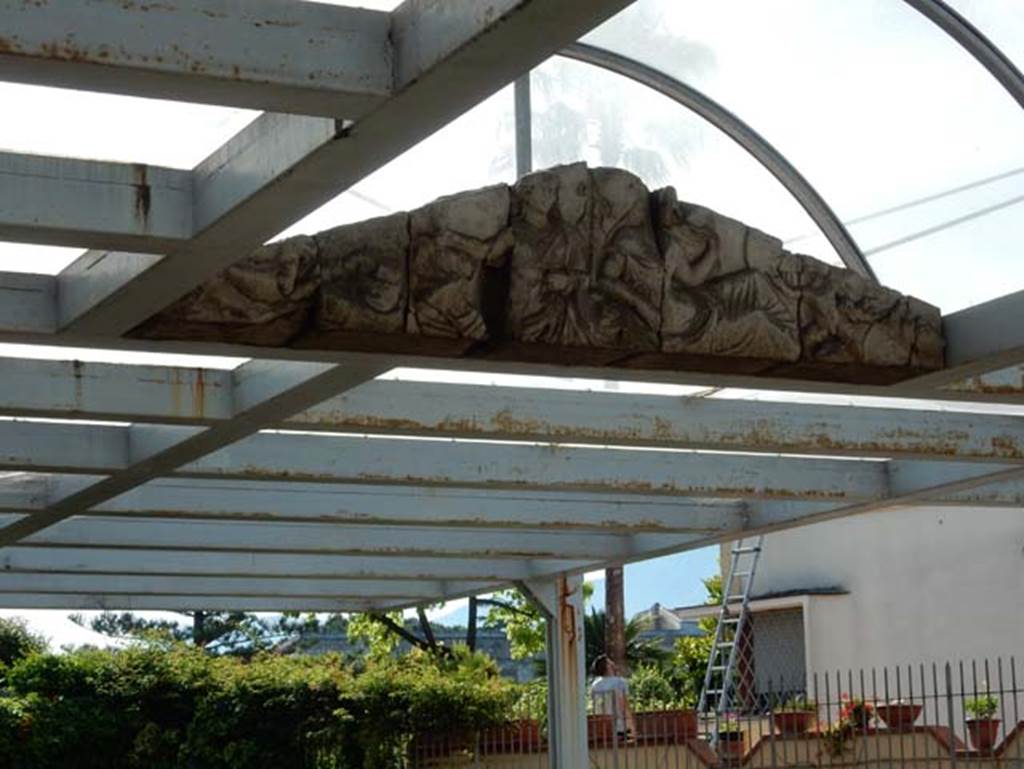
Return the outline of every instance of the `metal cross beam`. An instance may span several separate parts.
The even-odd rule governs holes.
[[[943,329],[947,344],[945,369],[913,380],[914,384],[927,384],[932,386],[953,385],[964,378],[1008,369],[1020,376],[1019,365],[1024,364],[1024,290],[1022,290],[951,314],[943,318]],[[1000,387],[998,380],[990,385],[994,388]]]
[[[292,0],[249,0],[243,4],[226,0],[177,0],[173,3],[126,3],[115,0],[50,0],[44,3],[3,3],[0,7],[0,79],[95,91],[295,113],[353,118],[364,113],[389,95],[393,80],[389,13]]]
[[[492,529],[586,530],[616,532],[710,533],[739,527],[749,511],[736,500],[669,499],[665,497],[491,490],[485,492],[425,487],[392,487],[357,484],[348,485],[235,481],[229,483],[173,479],[153,481],[79,514],[83,516],[131,516],[149,519],[208,519],[288,523],[293,522],[340,524],[429,525]],[[31,513],[94,482],[91,478],[63,477],[59,482],[43,481],[37,488],[30,484],[9,489],[0,483],[0,511]]]
[[[85,518],[74,517],[24,539],[25,544],[53,547],[153,548],[215,552],[322,554],[401,557],[405,556],[577,560],[598,560],[635,557],[657,545],[682,549],[699,535],[659,534],[615,534],[524,529],[506,530],[482,530],[434,526],[402,527],[308,523],[282,523],[203,520],[176,520],[96,516]],[[5,513],[0,520],[5,522],[20,516]]]
[[[326,554],[288,554],[268,552],[214,552],[160,548],[105,549],[98,547],[66,547],[52,548],[20,544],[0,550],[0,566],[4,573],[42,574],[67,571],[116,577],[131,575],[172,576],[237,577],[351,579],[386,580],[394,579],[508,582],[535,577],[547,571],[584,571],[590,560],[544,560],[542,569],[539,562],[526,559],[504,558],[456,558],[436,556],[361,556]]]
[[[14,593],[0,595],[0,605],[9,609],[110,610],[140,611],[145,610],[184,611],[199,609],[206,611],[254,611],[277,612],[291,611],[306,612],[359,612],[406,608],[423,602],[415,598],[379,601],[368,599],[321,597],[308,597],[294,598],[275,596],[170,595],[136,594],[64,594],[60,593],[36,594]]]
[[[172,249],[192,236],[192,178],[187,171],[152,166],[0,152],[0,239],[72,246],[135,249]]]
[[[393,93],[351,125],[332,119],[264,114],[193,171],[194,238],[151,266],[113,253],[100,285],[93,285],[93,303],[62,307],[58,315],[63,329],[78,334],[120,335],[262,243],[438,129],[629,4],[631,0],[592,0],[586,3],[566,3],[559,0],[503,0],[482,4],[474,0],[449,0],[441,4],[409,0],[391,14],[390,26],[394,60]],[[62,284],[89,280],[80,261],[67,269],[61,279]]]
[[[0,529],[0,546],[9,544],[127,491],[152,479],[169,473],[179,466],[232,443],[266,425],[379,375],[382,369],[323,364],[283,364],[255,361],[234,370],[232,394],[234,412],[231,420],[210,429],[180,428],[175,432],[168,428],[132,428],[120,434],[120,452],[110,445],[100,446],[103,440],[98,437],[94,447],[104,459],[121,460],[108,468],[109,476],[49,505],[46,510],[27,516]]]
[[[83,574],[68,571],[42,574],[0,573],[0,602],[9,594],[78,594],[183,596],[192,595],[232,597],[364,599],[378,601],[386,600],[397,601],[436,600],[437,596],[476,593],[494,589],[494,582],[446,582],[435,580],[362,580],[323,578],[282,578],[120,575],[116,577]]]
[[[1024,416],[858,406],[838,406],[595,392],[566,391],[511,387],[389,381],[373,381],[278,423],[276,427],[298,430],[590,444],[634,445],[673,448],[814,454],[859,457],[891,457],[1024,463]],[[0,415],[63,419],[90,419],[211,426],[232,418],[230,371],[10,359],[0,359],[0,377],[6,384],[0,395]]]
[[[135,425],[131,427],[0,421],[0,469],[24,471],[98,474],[119,473],[151,479],[159,474],[211,479],[292,480],[325,483],[360,483],[519,490],[654,494],[694,497],[850,499],[881,498],[887,492],[884,461],[849,461],[834,459],[546,446],[435,442],[284,433],[260,433],[216,451],[207,435],[221,432],[219,427],[194,435],[195,428]],[[178,460],[186,454],[178,450],[173,462],[161,462],[158,471],[141,473],[134,469],[148,461],[137,457],[160,456],[167,446],[185,446],[195,442],[207,456]],[[107,500],[112,494],[74,505],[78,512]],[[82,491],[67,499],[84,498]]]

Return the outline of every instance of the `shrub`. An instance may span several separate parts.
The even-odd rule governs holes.
[[[46,650],[48,645],[45,638],[28,630],[24,620],[17,618],[0,618],[0,662],[4,666],[9,666],[16,661],[35,653],[40,653]]]
[[[969,715],[975,719],[985,720],[993,718],[998,710],[999,702],[997,698],[989,694],[972,699],[967,700],[964,704],[964,708]]]
[[[59,765],[84,769],[193,769],[381,769],[400,766],[409,740],[418,732],[447,733],[471,732],[505,720],[516,689],[499,677],[493,661],[459,650],[446,660],[420,653],[369,663],[363,671],[354,671],[337,657],[255,655],[251,660],[210,655],[192,647],[173,646],[168,649],[137,647],[113,651],[83,650],[63,655],[35,654],[16,661],[9,672],[6,696],[0,696],[0,766],[4,769],[48,769]]]

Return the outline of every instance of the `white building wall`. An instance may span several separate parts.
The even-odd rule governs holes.
[[[1014,655],[1024,662],[1024,510],[979,510],[959,508],[913,508],[857,516],[767,535],[753,590],[755,595],[788,590],[838,586],[850,592],[842,596],[811,596],[805,616],[807,671],[817,671]]]

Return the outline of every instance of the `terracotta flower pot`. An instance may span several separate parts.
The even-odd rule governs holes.
[[[875,713],[890,730],[897,732],[908,732],[913,730],[914,724],[922,710],[922,704],[895,703],[893,704],[883,704],[875,706]]]
[[[723,763],[736,765],[741,762],[745,754],[745,734],[742,732],[722,732],[718,734],[717,747],[718,756]]]
[[[587,733],[588,743],[599,747],[603,745],[610,745],[615,737],[615,716],[610,714],[596,714],[587,716]]]
[[[807,732],[816,718],[816,713],[812,711],[800,710],[786,710],[773,712],[774,725],[780,734],[787,735],[802,734]]]
[[[679,709],[653,712],[636,713],[634,719],[637,737],[667,739],[672,740],[677,739],[681,740],[696,737],[698,732],[698,723],[696,710],[691,709]]]
[[[990,753],[998,740],[998,734],[1001,720],[989,718],[987,719],[969,719],[966,723],[968,732],[972,743],[976,749],[984,753]]]

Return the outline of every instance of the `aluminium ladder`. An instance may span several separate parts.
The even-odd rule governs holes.
[[[728,575],[722,586],[722,600],[714,639],[706,671],[698,709],[701,715],[715,714],[720,717],[728,713],[733,704],[738,657],[742,652],[740,645],[743,633],[749,619],[749,601],[753,582],[764,539],[763,534],[749,541],[741,539],[733,544]]]

